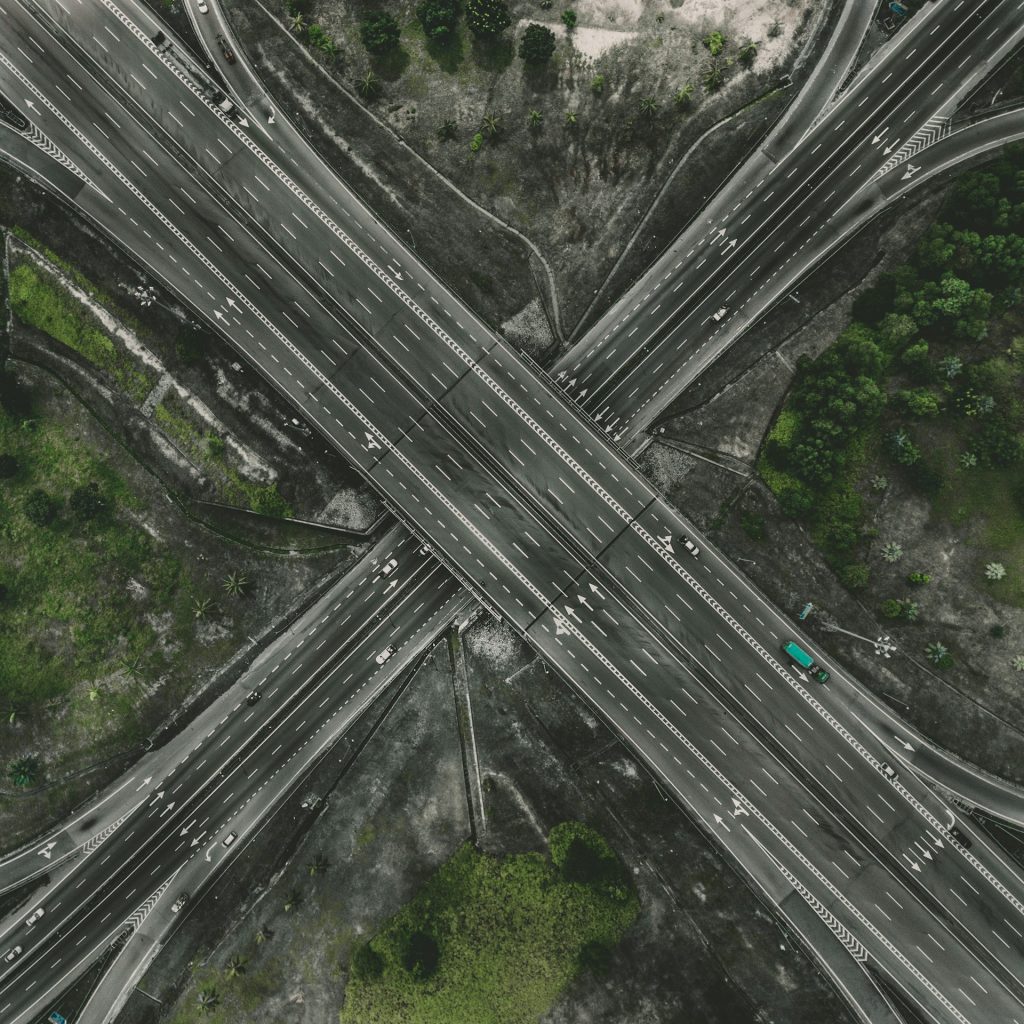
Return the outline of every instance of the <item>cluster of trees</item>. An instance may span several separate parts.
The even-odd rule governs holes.
[[[751,69],[758,54],[757,44],[751,41],[746,41],[740,44],[733,54],[728,51],[730,42],[721,31],[716,30],[709,33],[702,41],[707,54],[701,63],[700,70],[702,84],[708,92],[718,91],[725,82],[728,71],[737,62],[746,69]]]
[[[878,437],[887,456],[925,493],[935,494],[942,486],[949,467],[921,441],[928,422],[944,416],[963,446],[956,469],[1011,466],[1024,458],[1024,406],[1020,382],[1024,369],[1024,338],[996,345],[989,335],[991,322],[1024,299],[1024,147],[1014,147],[997,164],[962,176],[940,218],[919,244],[912,259],[862,293],[853,305],[853,322],[818,359],[802,358],[784,412],[765,445],[764,460],[779,473],[776,490],[785,513],[813,519],[826,552],[841,563],[858,540],[861,496],[853,487],[850,466],[859,463],[865,444]]]
[[[447,46],[456,38],[458,22],[463,9],[458,0],[423,0],[416,6],[416,15],[429,42],[442,46]],[[478,38],[487,41],[495,38],[512,24],[511,15],[506,0],[465,0],[465,16],[467,28]],[[363,44],[370,53],[377,55],[386,54],[398,48],[402,28],[393,15],[382,9],[368,15],[361,24],[360,29]]]
[[[24,496],[21,508],[24,515],[33,525],[41,528],[50,526],[57,521],[66,510],[74,520],[84,523],[98,518],[107,509],[107,503],[97,483],[91,481],[74,488],[65,503],[61,498],[41,488],[33,488]],[[0,477],[12,477],[19,467],[12,455],[0,454]]]
[[[341,1022],[386,1020],[391,1024],[429,1020],[455,1024],[478,1024],[482,1020],[524,1020],[542,1017],[574,974],[584,970],[599,973],[607,967],[615,945],[638,911],[637,898],[623,865],[601,836],[577,821],[557,825],[548,836],[550,858],[532,852],[497,860],[466,845],[430,878],[412,902],[385,924],[379,934],[353,951]]]

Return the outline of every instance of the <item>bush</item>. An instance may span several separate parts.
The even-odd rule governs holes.
[[[19,465],[15,456],[9,453],[0,453],[0,479],[9,479],[16,475]]]
[[[885,617],[891,619],[897,619],[901,617],[903,610],[903,605],[901,601],[896,599],[888,599],[883,601],[879,608],[880,613]]]
[[[82,521],[88,521],[97,518],[104,509],[106,504],[96,482],[92,481],[87,484],[76,487],[72,492],[69,499],[69,509],[76,518]]]
[[[712,57],[718,56],[722,51],[726,44],[726,40],[723,34],[719,31],[715,31],[708,34],[703,40],[703,44],[708,50]]]
[[[570,31],[576,27],[577,21],[577,14],[571,10],[567,10],[562,13],[561,19],[566,28]]]
[[[392,51],[398,47],[400,36],[400,27],[394,17],[388,13],[379,11],[372,14],[360,24],[360,33],[364,46],[370,53],[380,55]]]
[[[754,541],[760,541],[764,539],[765,535],[765,522],[764,518],[761,514],[750,511],[746,511],[741,514],[740,521],[741,528],[748,537]]]
[[[466,20],[469,28],[477,37],[492,37],[499,34],[511,25],[511,18],[507,4],[504,0],[466,0]]]
[[[41,489],[37,488],[29,492],[24,499],[23,510],[26,517],[35,525],[41,527],[47,526],[55,519],[57,511],[57,502],[53,497]]]
[[[450,43],[455,33],[459,12],[458,0],[425,0],[416,7],[416,15],[422,26],[427,39],[442,45],[446,45]]]
[[[791,518],[801,518],[807,516],[815,507],[814,495],[806,486],[798,482],[794,482],[783,489],[778,496],[780,508],[785,515]]]
[[[596,74],[592,80],[590,88],[595,95],[601,95],[604,90],[606,82],[604,74]]]
[[[408,972],[415,978],[420,981],[428,979],[436,973],[440,959],[440,949],[435,939],[425,931],[416,930],[409,936],[403,956],[403,964]]]
[[[933,392],[926,388],[917,388],[913,389],[904,389],[899,392],[899,398],[908,413],[917,417],[932,417],[937,416],[940,410],[938,398]]]
[[[930,574],[923,572],[910,572],[907,577],[907,583],[918,586],[928,584],[932,578]]]
[[[860,563],[852,563],[843,567],[839,574],[841,582],[850,590],[860,590],[865,588],[868,584],[870,580],[870,568],[866,564]]]
[[[380,977],[384,968],[384,959],[368,942],[356,947],[351,958],[350,967],[353,977],[362,980],[376,979]]]
[[[610,972],[613,949],[608,943],[598,941],[587,942],[581,949],[578,958],[579,970],[601,978]]]
[[[532,65],[541,65],[547,63],[555,51],[556,45],[555,35],[549,28],[532,22],[527,27],[521,40],[518,53],[525,63]]]

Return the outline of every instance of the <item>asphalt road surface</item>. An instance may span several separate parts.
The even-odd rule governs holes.
[[[816,947],[824,962],[841,951],[869,958],[937,1020],[1014,1019],[1020,1012],[1020,880],[988,850],[969,853],[950,842],[941,805],[913,778],[904,784],[881,776],[879,757],[831,715],[777,654],[777,640],[758,640],[757,607],[717,564],[676,551],[679,520],[615,450],[388,238],[363,247],[347,229],[347,208],[333,215],[321,209],[238,128],[206,105],[179,66],[156,55],[147,35],[111,4],[84,5],[73,15],[79,41],[97,44],[80,62],[19,7],[10,14],[18,30],[0,48],[4,93],[27,91],[34,125],[83,182],[74,202],[224,331],[385,494],[452,569],[543,651],[642,755],[786,913],[788,903],[811,907],[835,938]],[[167,117],[164,128],[136,119],[94,76],[108,73]],[[20,977],[46,970],[47,955],[33,952]],[[808,781],[829,770],[833,802]],[[806,734],[785,709],[786,700],[806,713]],[[37,998],[14,982],[11,1006]],[[80,913],[93,922],[105,905],[95,898]],[[876,901],[883,890],[901,909],[895,916]],[[953,897],[969,908],[954,915],[944,908]]]

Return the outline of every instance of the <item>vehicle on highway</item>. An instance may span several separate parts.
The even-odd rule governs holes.
[[[229,47],[227,41],[221,33],[217,33],[216,38],[218,44],[225,59],[228,64],[232,64],[236,63],[235,55]]]
[[[721,321],[728,312],[728,307],[722,306],[714,313],[712,318],[717,322]]]
[[[246,703],[249,707],[255,705],[261,698],[261,692],[258,690],[253,690],[246,696]]]
[[[698,556],[700,552],[699,547],[691,540],[685,536],[681,536],[681,542],[684,548],[693,556]]]
[[[951,838],[965,849],[970,849],[972,844],[970,839],[957,825],[952,825],[948,830]]]
[[[882,772],[889,780],[894,782],[898,780],[899,776],[899,772],[888,763],[884,761],[880,763],[880,768]]]
[[[212,100],[224,114],[234,117],[237,115],[236,107],[232,100],[226,97],[223,92],[218,90],[212,95]]]
[[[234,843],[237,838],[237,834],[235,831],[231,831],[223,841],[222,844],[225,847],[230,847]]]
[[[182,892],[174,903],[171,908],[172,913],[177,913],[188,903],[190,896],[188,892]]]
[[[7,963],[11,963],[19,957],[23,951],[22,946],[18,945],[7,952],[3,959]]]
[[[396,649],[394,645],[390,645],[382,651],[376,656],[375,660],[378,665],[383,665],[396,653]]]
[[[823,684],[828,682],[830,678],[830,673],[815,662],[812,656],[793,640],[789,640],[782,644],[782,650],[797,667],[806,671]]]
[[[209,10],[207,3],[203,0],[198,0],[197,5],[198,12],[202,14],[207,14]]]
[[[52,1011],[47,1018],[48,1024],[68,1024],[67,1019],[57,1011]]]
[[[153,43],[157,48],[159,50],[165,50],[170,48],[171,44],[163,31],[158,31],[151,37]]]
[[[382,567],[381,571],[382,575],[386,576],[391,574],[396,569],[398,565],[397,559],[392,558]]]
[[[43,906],[39,906],[26,920],[25,923],[27,927],[33,927],[44,915],[45,911]]]
[[[419,550],[420,555],[427,555],[432,553],[433,549],[429,543],[424,543]]]

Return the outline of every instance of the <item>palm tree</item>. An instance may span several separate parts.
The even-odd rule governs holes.
[[[228,962],[225,969],[225,973],[228,978],[234,978],[245,973],[246,963],[246,959],[242,956],[235,954]]]
[[[248,584],[248,578],[246,574],[242,572],[232,571],[224,580],[222,585],[225,591],[235,596],[239,596],[243,595]]]
[[[197,1000],[199,1008],[202,1013],[210,1013],[219,1004],[219,994],[214,986],[206,986],[197,993]]]
[[[372,70],[368,70],[365,75],[358,83],[357,88],[361,95],[365,98],[371,98],[376,95],[380,90],[380,83],[377,77]]]
[[[15,786],[24,787],[30,786],[35,782],[39,772],[39,760],[31,755],[11,762],[8,767],[8,776]]]
[[[290,912],[302,904],[302,894],[297,890],[292,888],[286,896],[283,908],[286,912]]]
[[[272,937],[272,932],[265,924],[261,924],[258,928],[255,935],[255,941],[257,945],[261,945]]]
[[[214,607],[212,599],[206,598],[193,597],[193,603],[194,617],[198,619],[202,618],[211,613]]]
[[[310,876],[314,876],[327,870],[329,863],[326,857],[321,853],[317,853],[309,863],[308,868]]]
[[[481,126],[482,130],[492,137],[499,133],[501,125],[501,120],[500,116],[490,113],[483,115]]]
[[[528,126],[535,129],[542,125],[543,121],[543,116],[542,112],[536,109],[530,109],[528,117]]]
[[[301,12],[298,12],[293,15],[290,26],[292,32],[300,36],[306,29],[306,24],[304,16]]]
[[[575,127],[577,124],[577,113],[573,110],[566,111],[565,120],[565,127]]]
[[[658,104],[655,98],[649,96],[641,99],[639,108],[642,115],[649,119],[653,119],[657,113],[658,109]]]
[[[127,656],[122,656],[119,660],[121,667],[129,677],[136,678],[140,673],[141,655],[138,655],[131,659]]]
[[[438,129],[438,134],[441,139],[450,139],[455,136],[457,129],[457,122],[450,118],[442,121]]]
[[[329,36],[325,35],[319,45],[320,50],[328,59],[333,60],[337,55],[337,49],[335,41]]]

